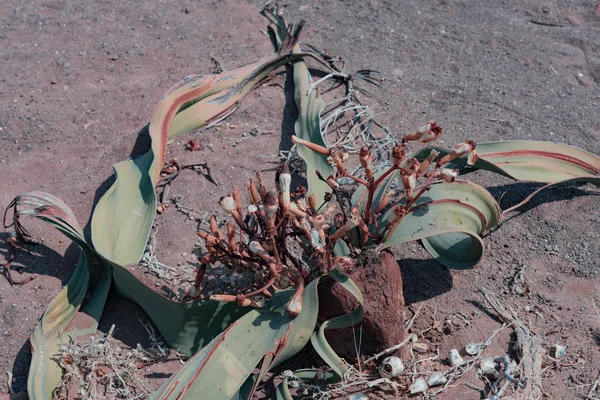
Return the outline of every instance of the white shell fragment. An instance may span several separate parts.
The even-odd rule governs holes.
[[[429,348],[427,344],[422,342],[417,342],[412,345],[412,349],[417,352],[420,353],[424,353],[428,352]]]
[[[490,378],[497,379],[500,377],[500,374],[496,368],[497,364],[494,356],[488,356],[481,359],[480,363],[480,367],[482,374]]]
[[[417,378],[409,387],[410,393],[413,394],[425,392],[428,388],[429,387],[427,383],[424,378]]]
[[[452,366],[458,366],[462,364],[463,364],[464,360],[463,359],[460,355],[457,349],[451,349],[448,357],[450,362]]]
[[[350,400],[369,400],[369,397],[367,395],[363,394],[355,394],[350,397]]]
[[[468,343],[465,347],[465,352],[468,354],[473,356],[476,355],[483,349],[484,345],[483,343]]]
[[[566,351],[566,346],[555,344],[553,347],[553,355],[555,359],[559,359],[563,357],[565,355]]]
[[[388,378],[397,377],[404,372],[404,365],[402,361],[397,357],[392,356],[385,358],[380,366],[379,371],[381,378]]]
[[[290,281],[289,277],[285,275],[281,275],[279,281],[279,286],[281,289],[285,289],[290,286]]]
[[[445,384],[447,381],[447,379],[443,373],[439,372],[435,372],[428,378],[427,382],[429,386],[435,386]]]

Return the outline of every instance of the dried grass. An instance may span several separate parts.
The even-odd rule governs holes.
[[[168,351],[167,347],[157,338],[151,324],[143,324],[150,338],[150,345],[147,349],[138,344],[132,350],[113,338],[114,324],[105,337],[90,336],[88,343],[81,343],[74,339],[62,346],[59,353],[54,356],[64,371],[62,385],[54,395],[54,399],[65,399],[73,397],[72,389],[77,388],[77,395],[85,399],[95,400],[106,399],[148,399],[153,394],[138,377],[138,369],[166,358]]]

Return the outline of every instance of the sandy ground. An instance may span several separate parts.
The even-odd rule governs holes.
[[[16,194],[36,189],[56,194],[72,207],[82,224],[87,224],[94,203],[112,181],[112,164],[127,158],[161,95],[184,75],[213,71],[215,56],[227,70],[271,53],[259,1],[156,2],[64,1],[29,2],[4,0],[0,17],[0,206],[5,207]],[[595,0],[537,0],[484,2],[439,0],[373,1],[299,1],[287,7],[287,19],[308,21],[303,40],[347,60],[349,71],[367,68],[381,71],[386,81],[368,100],[382,122],[401,135],[433,118],[444,127],[443,144],[450,145],[468,138],[479,142],[506,139],[553,140],[600,154],[600,4]],[[486,237],[487,255],[475,270],[451,272],[431,261],[417,243],[395,249],[404,277],[406,298],[412,309],[424,305],[414,327],[418,331],[453,320],[452,328],[425,334],[432,350],[442,355],[471,341],[481,341],[501,324],[487,313],[475,288],[483,286],[493,289],[541,334],[547,346],[557,343],[568,345],[562,365],[544,372],[544,390],[552,399],[571,399],[587,393],[600,367],[600,318],[592,304],[600,301],[600,232],[599,191],[590,185],[548,190]],[[220,186],[192,173],[180,175],[171,189],[171,195],[181,195],[181,203],[204,213],[218,212],[217,198],[258,171],[271,171],[278,150],[289,148],[295,112],[291,97],[272,83],[251,93],[230,120],[233,129],[210,130],[177,139],[168,152],[185,163],[208,162]],[[39,275],[31,283],[15,288],[0,278],[0,355],[1,391],[6,394],[6,372],[12,372],[14,390],[24,391],[31,354],[27,338],[45,308],[67,280],[76,261],[77,249],[53,230],[35,223],[35,235],[44,238],[43,244],[18,253],[14,265],[24,276]],[[196,224],[171,208],[158,218],[158,258],[169,265],[193,260]],[[137,317],[145,319],[141,309],[112,295],[100,326],[104,333],[115,323],[117,338],[132,346],[148,338]],[[481,173],[472,178],[486,185],[506,209],[536,186],[514,183]],[[158,371],[141,371],[150,387],[157,387],[178,363],[172,362]],[[530,293],[525,297],[510,290],[511,278],[523,267]],[[449,399],[479,399],[479,393],[461,384],[443,394]],[[500,356],[510,349],[512,338],[507,330],[497,336],[490,351]],[[201,152],[185,152],[183,142],[195,136],[206,146]],[[0,233],[0,262],[10,254],[5,235]],[[472,371],[462,380],[482,387]],[[234,144],[255,128],[262,134]],[[273,82],[290,89],[284,75]]]

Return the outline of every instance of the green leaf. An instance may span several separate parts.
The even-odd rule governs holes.
[[[310,385],[321,385],[324,383],[333,383],[339,380],[338,376],[331,371],[323,371],[319,369],[301,369],[293,372],[294,378]],[[289,378],[286,376],[276,388],[276,400],[293,400],[288,388],[288,382]]]
[[[325,335],[325,331],[331,329],[338,329],[351,327],[359,323],[362,319],[364,314],[363,305],[364,302],[362,294],[354,282],[344,273],[336,269],[328,274],[356,298],[360,304],[358,308],[348,314],[331,319],[322,323],[317,332],[314,333],[311,339],[311,343],[319,355],[329,366],[335,375],[335,380],[341,380],[347,369],[345,362],[336,354],[327,341]]]
[[[302,300],[302,312],[293,320],[289,338],[285,346],[275,361],[272,367],[273,368],[297,354],[308,342],[311,338],[316,326],[319,309],[319,302],[317,289],[320,278],[317,278],[309,283],[304,290]]]
[[[292,63],[294,84],[294,96],[298,112],[298,118],[295,124],[295,134],[298,138],[326,147],[321,126],[321,113],[326,105],[315,87],[311,92],[312,78],[304,61],[299,60]],[[327,184],[319,179],[316,173],[317,169],[325,178],[334,173],[333,167],[328,163],[325,155],[317,153],[304,146],[297,146],[298,153],[307,165],[306,177],[307,181],[307,195],[314,194],[318,204],[323,201],[325,193],[332,191]],[[287,33],[288,29],[283,18],[265,10],[265,15],[271,22],[270,26],[279,45]],[[297,44],[294,48],[295,53],[301,53],[301,47]]]
[[[479,158],[474,166],[466,166],[466,158],[457,159],[446,167],[450,168],[459,168],[463,174],[480,169],[496,173],[518,181],[544,182],[549,184],[537,190],[523,201],[512,207],[505,212],[513,210],[525,204],[538,193],[549,186],[565,182],[584,181],[600,186],[598,182],[598,175],[600,171],[600,157],[576,147],[549,142],[533,141],[505,141],[495,142],[479,143],[476,148]],[[433,149],[440,151],[440,158],[451,151],[446,148],[423,148],[410,155],[421,160],[427,157]]]
[[[302,61],[298,61],[293,64],[293,69],[296,105],[298,110],[298,118],[295,124],[295,135],[301,139],[326,147],[321,129],[321,119],[320,115],[324,108],[324,103],[322,99],[319,95],[317,89],[309,90],[312,84],[312,80],[305,63]],[[308,195],[314,194],[318,204],[323,201],[325,193],[332,191],[327,184],[319,179],[316,173],[317,170],[325,177],[332,175],[334,171],[332,166],[328,163],[325,155],[315,152],[304,146],[297,146],[298,155],[307,163],[306,177],[308,185]]]
[[[504,215],[522,206],[528,202],[536,195],[540,192],[550,187],[565,183],[574,182],[585,182],[593,184],[600,187],[600,176],[580,176],[578,177],[557,182],[552,182],[547,184],[542,187],[537,189],[523,200],[515,205],[503,211]]]
[[[187,362],[185,366],[170,378],[152,399],[197,399],[202,398],[218,400],[231,400],[251,374],[253,370],[268,353],[278,354],[282,343],[289,339],[291,321],[285,310],[285,306],[294,290],[285,290],[274,294],[267,310],[252,310],[233,324]]]
[[[457,159],[453,163],[448,165],[449,168],[459,168],[464,173],[479,169],[488,170],[519,181],[544,182],[548,183],[561,181],[581,176],[597,175],[600,171],[600,157],[576,147],[557,143],[537,141],[503,141],[501,142],[492,142],[478,143],[476,149],[479,159],[472,167],[466,165],[466,158]],[[440,158],[451,151],[446,148],[423,148],[410,155],[421,160],[427,157],[432,149],[441,151]]]
[[[280,291],[274,295],[267,310],[253,310],[235,322],[221,334],[187,362],[184,367],[168,381],[153,398],[157,399],[186,398],[235,399],[246,399],[254,389],[251,382],[259,382],[266,373],[277,365],[293,356],[304,347],[313,333],[318,313],[317,285],[320,280],[316,279],[306,286],[303,295],[302,311],[297,318],[291,320],[285,311],[285,305],[294,292],[290,290]],[[251,372],[262,361],[259,376],[251,377]],[[244,385],[244,394],[238,391]]]
[[[276,388],[276,399],[279,400],[293,400],[288,388],[288,379],[289,378],[285,377]]]
[[[189,302],[182,303],[170,300],[148,287],[140,281],[124,267],[113,264],[114,284],[119,293],[140,305],[152,320],[160,332],[162,337],[170,347],[189,357],[205,346],[217,335],[225,329],[232,323],[246,314],[250,308],[241,308],[235,303],[218,302],[206,299],[201,299]]]
[[[596,175],[600,172],[600,157],[576,147],[549,142],[527,141],[507,141],[503,142],[478,143],[476,150],[481,159],[501,169],[508,176],[521,181],[546,182],[557,182],[581,176]],[[475,168],[481,168],[476,163]]]
[[[73,240],[82,249],[77,267],[68,283],[51,303],[30,337],[33,355],[28,382],[28,388],[31,398],[51,398],[53,390],[60,385],[62,370],[53,359],[62,344],[67,343],[70,338],[91,334],[95,332],[106,301],[113,277],[117,289],[125,296],[137,302],[149,315],[158,328],[166,342],[172,347],[189,356],[208,343],[234,321],[250,311],[233,303],[223,303],[207,300],[197,300],[192,302],[182,303],[171,301],[146,286],[136,278],[125,268],[110,262],[97,255],[84,238],[79,224],[70,208],[55,196],[39,192],[32,192],[17,197],[10,206],[16,208],[16,231],[26,232],[20,222],[18,217],[25,216],[36,217],[52,225]],[[94,291],[84,304],[83,300],[88,290],[90,272],[94,259],[102,269],[102,275]],[[68,326],[77,318],[82,318],[78,331],[67,331]]]
[[[82,304],[88,289],[90,272],[92,265],[93,253],[84,238],[82,230],[72,210],[63,202],[54,196],[41,192],[31,192],[16,197],[8,207],[14,207],[14,223],[16,231],[26,235],[26,229],[21,225],[20,217],[27,216],[38,218],[48,223],[62,232],[79,246],[81,251],[77,265],[69,281],[47,308],[30,337],[30,341],[33,355],[28,378],[28,393],[30,398],[38,399],[51,398],[55,388],[59,386],[62,376],[62,368],[52,359],[62,345],[72,338],[90,333],[96,330],[107,297],[111,279],[110,269],[103,266],[103,272],[97,286],[89,300],[81,310]],[[77,318],[82,320],[82,326],[88,327],[75,331],[67,331],[68,326]]]
[[[484,247],[480,237],[484,232],[497,224],[500,218],[500,208],[492,196],[485,188],[467,181],[457,181],[453,183],[436,183],[418,200],[410,213],[405,216],[391,235],[386,236],[380,247],[384,248],[410,241],[421,239],[425,247],[436,260],[450,268],[459,269],[471,268],[477,264],[482,256]],[[385,227],[388,219],[393,211],[389,210],[380,222],[380,227]]]
[[[298,30],[291,33],[285,40],[280,54],[246,68],[242,68],[231,74],[226,73],[185,79],[170,89],[159,103],[153,115],[149,130],[152,143],[150,151],[138,157],[115,165],[116,181],[102,197],[99,201],[92,217],[92,238],[95,250],[105,258],[119,265],[133,264],[138,262],[143,253],[156,212],[156,201],[155,188],[163,163],[167,142],[170,137],[220,121],[232,113],[246,94],[258,84],[272,71],[285,64],[303,58],[307,53],[290,53],[298,38]],[[176,114],[181,111],[181,115],[175,119],[176,125],[170,128]],[[231,87],[227,82],[229,79],[237,83]]]

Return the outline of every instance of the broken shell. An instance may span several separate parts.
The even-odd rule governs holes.
[[[452,366],[457,366],[461,365],[464,361],[457,350],[455,349],[451,349],[448,357],[450,362]]]
[[[286,289],[290,284],[290,280],[288,276],[282,275],[279,279],[279,288],[282,289]]]
[[[552,347],[553,351],[553,354],[554,358],[559,359],[563,357],[565,355],[566,351],[566,346],[556,344]]]
[[[497,380],[500,376],[500,374],[496,367],[498,365],[495,361],[495,356],[488,356],[481,359],[480,364],[480,368],[482,373],[486,376]]]
[[[248,248],[252,254],[261,255],[266,254],[266,252],[260,244],[259,242],[255,241],[251,241],[248,246]]]
[[[417,378],[409,387],[410,393],[413,394],[425,392],[428,388],[429,387],[427,382],[426,382],[424,378]]]
[[[392,356],[385,358],[380,366],[379,371],[381,377],[386,378],[396,377],[400,375],[404,372],[404,365],[402,361],[397,357]]]
[[[325,242],[318,231],[313,229],[310,233],[311,244],[313,248],[319,249],[324,247],[326,243]]]
[[[440,174],[441,179],[445,181],[450,183],[454,182],[457,177],[459,176],[459,171],[456,169],[445,168],[441,169]]]
[[[369,397],[367,395],[363,394],[353,394],[355,395],[350,396],[350,400],[369,400]]]
[[[435,386],[445,384],[447,381],[447,379],[443,373],[439,372],[435,372],[428,378],[427,382],[429,386]]]
[[[255,300],[254,300],[251,305],[252,306],[256,308],[263,308],[266,306],[267,302],[265,298],[260,298]]]
[[[469,343],[465,346],[465,350],[467,354],[471,355],[475,355],[477,354],[483,349],[484,345],[483,343]]]
[[[417,342],[412,345],[412,349],[417,352],[420,353],[425,353],[429,351],[428,345],[425,343],[421,342]]]
[[[219,202],[221,206],[225,211],[230,212],[236,209],[236,203],[232,196],[225,196],[221,198]]]
[[[230,275],[229,280],[230,286],[234,288],[238,287],[241,283],[242,277],[242,275],[236,272],[234,272]]]

